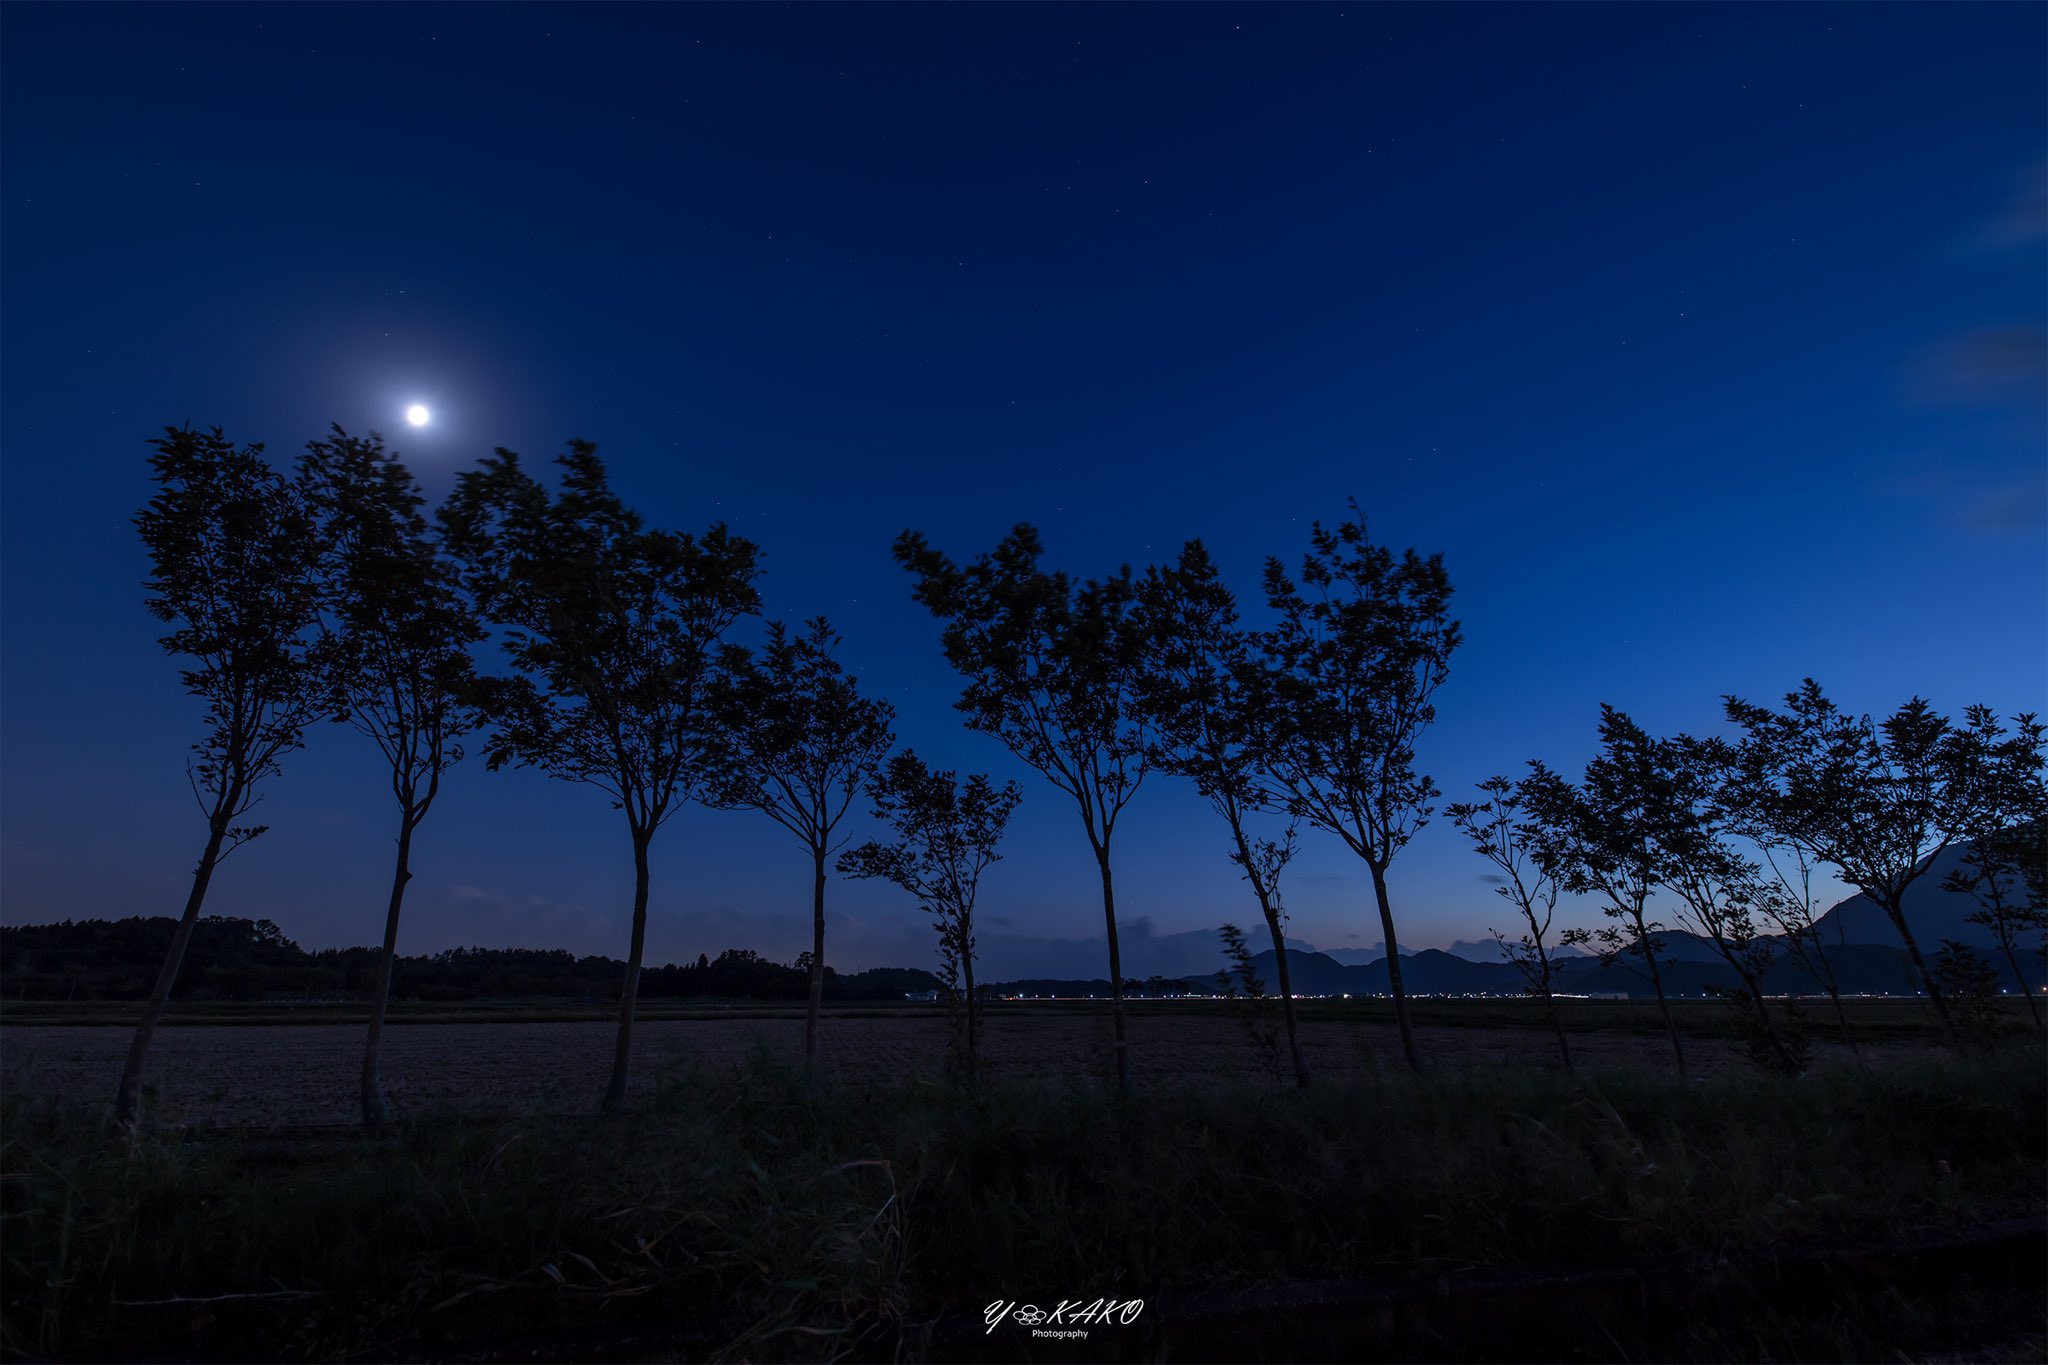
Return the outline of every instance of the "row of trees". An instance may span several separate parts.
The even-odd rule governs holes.
[[[1880,722],[1845,712],[1809,679],[1776,710],[1729,697],[1724,712],[1741,738],[1653,737],[1622,711],[1602,707],[1599,751],[1575,783],[1538,761],[1518,782],[1499,775],[1480,785],[1483,799],[1451,806],[1450,817],[1494,870],[1497,892],[1516,909],[1521,927],[1513,938],[1496,934],[1535,994],[1549,1001],[1564,1065],[1572,1065],[1555,991],[1559,947],[1588,945],[1646,975],[1662,1012],[1677,1067],[1686,1065],[1661,974],[1665,908],[1681,928],[1709,946],[1732,972],[1767,1055],[1783,1069],[1797,1070],[1801,1059],[1766,1007],[1762,979],[1779,953],[1789,955],[1826,986],[1845,1037],[1848,1027],[1813,891],[1813,873],[1823,867],[1866,895],[1889,919],[1948,1039],[1959,1029],[1943,980],[1906,916],[1906,893],[1951,845],[1964,845],[1962,865],[1944,884],[1979,901],[1970,918],[1988,928],[2017,975],[2037,1026],[2042,1018],[2028,978],[2048,923],[2048,790],[2043,783],[2043,726],[2032,713],[2016,716],[2010,727],[1981,705],[1954,722],[1917,697]],[[1610,922],[1597,929],[1552,930],[1563,895],[1591,897]]]
[[[218,431],[167,430],[151,460],[159,490],[137,519],[152,561],[149,602],[207,715],[189,770],[209,831],[191,893],[124,1067],[116,1117],[130,1122],[147,1049],[215,868],[261,827],[243,823],[261,784],[322,717],[352,724],[387,760],[399,834],[361,1085],[365,1122],[384,1119],[377,1055],[413,841],[466,740],[479,734],[489,767],[528,766],[597,790],[625,817],[634,861],[634,905],[606,1108],[624,1101],[656,833],[687,802],[761,811],[798,837],[812,866],[814,926],[804,1057],[812,1065],[824,979],[826,870],[851,806],[864,796],[889,835],[840,852],[839,871],[900,884],[932,915],[945,974],[964,1003],[967,1065],[976,1053],[973,903],[1021,791],[895,753],[894,712],[841,666],[829,621],[771,625],[759,651],[726,640],[736,621],[760,612],[758,547],[717,524],[697,536],[648,527],[614,492],[592,445],[572,442],[551,489],[504,449],[465,474],[431,521],[414,478],[380,442],[333,430],[286,477]],[[1027,524],[964,564],[907,531],[894,546],[965,685],[957,705],[970,729],[993,736],[1073,803],[1101,877],[1118,1084],[1130,1083],[1112,855],[1119,820],[1153,770],[1191,781],[1214,809],[1273,940],[1294,1075],[1306,1085],[1287,970],[1280,883],[1301,823],[1338,838],[1369,870],[1405,1056],[1418,1071],[1388,877],[1392,861],[1432,816],[1439,791],[1415,760],[1460,637],[1442,558],[1375,545],[1355,504],[1334,528],[1317,523],[1297,568],[1269,558],[1261,582],[1269,626],[1254,630],[1199,540],[1168,564],[1081,581],[1042,566],[1039,536]],[[1646,907],[1653,885],[1695,897],[1737,946],[1719,840],[1766,827],[1742,812],[1769,809],[1774,843],[1853,872],[1846,847],[1810,814],[1862,780],[1797,713],[1741,715],[1755,735],[1741,748],[1633,737],[1617,713],[1608,752],[1577,786],[1539,769],[1459,810],[1467,832],[1511,861],[1539,872],[1528,906],[1557,891],[1600,894],[1619,916],[1605,941],[1623,952],[1655,937]],[[1911,740],[1973,756],[1957,793],[2002,761],[2002,792],[2038,783],[2040,729],[2022,717],[2021,733]],[[2001,794],[1940,827],[1973,833],[2019,798]],[[477,658],[494,638],[507,667],[487,672]],[[1870,873],[1895,905],[1900,885]],[[1547,928],[1531,938],[1541,967]]]
[[[380,442],[336,430],[308,446],[291,478],[216,430],[171,429],[153,445],[157,493],[136,520],[151,557],[149,609],[174,629],[162,639],[208,711],[188,772],[208,829],[188,901],[137,1030],[117,1095],[117,1118],[130,1122],[149,1045],[215,869],[262,826],[243,823],[263,783],[318,719],[347,722],[375,745],[389,766],[398,840],[361,1083],[365,1122],[385,1118],[376,1061],[413,843],[465,741],[478,734],[489,766],[526,765],[599,790],[625,818],[636,869],[633,914],[606,1107],[624,1100],[656,833],[687,802],[761,810],[800,839],[812,863],[814,924],[806,1063],[813,1059],[823,978],[826,869],[845,817],[863,794],[891,836],[842,853],[839,871],[899,883],[933,915],[943,965],[967,1003],[968,1063],[974,1054],[973,899],[1021,792],[895,754],[891,707],[864,694],[835,658],[838,636],[822,617],[795,631],[772,623],[758,652],[724,639],[737,620],[758,613],[758,547],[717,524],[699,537],[650,527],[615,494],[592,445],[573,442],[551,489],[503,449],[465,474],[431,521],[414,478]],[[992,552],[961,566],[909,532],[895,546],[966,684],[959,705],[970,728],[993,735],[1073,801],[1101,875],[1119,1084],[1130,1086],[1111,851],[1118,820],[1154,768],[1193,780],[1227,824],[1231,848],[1283,953],[1279,878],[1295,840],[1254,833],[1249,818],[1278,811],[1339,835],[1369,866],[1386,941],[1397,942],[1385,871],[1426,817],[1436,788],[1413,770],[1413,749],[1458,638],[1441,561],[1371,545],[1355,510],[1337,529],[1316,528],[1298,574],[1269,561],[1264,590],[1277,627],[1251,633],[1199,541],[1168,566],[1081,582],[1040,566],[1036,531],[1020,525]],[[1397,1006],[1409,1058],[1419,1066],[1395,958]],[[508,668],[480,669],[480,647],[495,637]]]

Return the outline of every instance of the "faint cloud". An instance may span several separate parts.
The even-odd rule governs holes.
[[[2025,167],[2012,175],[2008,196],[1998,212],[1979,229],[1972,243],[1977,250],[1990,251],[2023,248],[2048,240],[2048,160]]]
[[[1508,879],[1501,874],[1485,873],[1476,874],[1477,881],[1493,885],[1506,885]]]
[[[607,951],[611,917],[582,903],[557,901],[533,894],[504,894],[470,884],[453,884],[443,889],[439,897],[408,908],[415,935],[443,946],[565,947],[583,953]]]
[[[2034,534],[2048,526],[2048,472],[2037,464],[2019,467],[1979,460],[1966,462],[1929,457],[1925,463],[1883,480],[1878,488],[1885,494],[1922,505],[1956,528],[1975,534]]]
[[[1944,405],[1991,407],[2018,404],[2037,406],[2048,400],[2048,331],[2035,323],[1981,328],[1949,339],[1929,349],[1916,364],[1912,387],[1920,401]]]

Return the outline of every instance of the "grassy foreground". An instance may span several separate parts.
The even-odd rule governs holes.
[[[1475,1267],[1600,1268],[1670,1257],[1723,1258],[1801,1244],[1909,1240],[2048,1210],[2048,1085],[2037,1040],[1987,1054],[1827,1069],[1793,1081],[1757,1073],[1691,1085],[1651,1072],[1569,1090],[1556,1076],[1331,1085],[1306,1092],[1214,1088],[1117,1101],[1094,1087],[912,1085],[803,1090],[774,1065],[666,1088],[620,1119],[420,1120],[385,1140],[148,1133],[110,1141],[98,1110],[5,1106],[0,1343],[11,1358],[599,1358],[606,1340],[640,1340],[624,1358],[883,1359],[934,1353],[932,1323],[972,1320],[992,1301],[1145,1298],[1156,1321],[1165,1300],[1290,1281],[1363,1279],[1422,1285]],[[1797,1297],[1653,1341],[1589,1320],[1585,1357],[1915,1358],[1913,1351],[2029,1349],[2042,1333],[2040,1291],[1978,1292],[1930,1313],[1906,1285],[1859,1306]],[[966,1338],[1016,1359],[1034,1349],[1014,1335]],[[1064,1343],[1043,1343],[1042,1358],[1076,1358]]]

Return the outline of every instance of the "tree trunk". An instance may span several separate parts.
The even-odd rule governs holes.
[[[1298,1041],[1296,1014],[1286,947],[1277,909],[1271,905],[1269,896],[1261,892],[1262,907],[1275,948],[1278,983],[1282,1001],[1283,1015],[1297,1088],[1307,1088],[1311,1082]]]
[[[1272,888],[1263,883],[1257,872],[1252,850],[1239,820],[1233,817],[1231,825],[1241,864],[1253,886],[1274,944],[1279,988],[1282,1001],[1283,1014],[1297,1087],[1306,1088],[1311,1081],[1298,1043],[1296,1014],[1286,947]]]
[[[1884,906],[1907,950],[1909,958],[1925,989],[1934,1008],[1945,1042],[1953,1045],[1957,1039],[1948,1005],[1908,925],[1901,901],[1896,898]]]
[[[1383,867],[1375,863],[1367,862],[1371,873],[1387,953],[1388,973],[1398,1027],[1405,1056],[1412,1070],[1418,1075],[1424,1074],[1425,1068],[1414,1034],[1402,977],[1396,932]]]
[[[1788,931],[1788,938],[1795,960],[1825,991],[1830,1001],[1842,1042],[1851,1048],[1852,1055],[1860,1056],[1842,1000],[1838,979],[1832,968],[1832,963],[1817,932],[1809,930],[1808,935],[1812,941],[1812,958],[1808,958],[1796,932]]]
[[[1735,974],[1755,1011],[1768,1048],[1777,1059],[1780,1068],[1788,1075],[1798,1073],[1798,1064],[1770,1016],[1766,996],[1762,989],[1760,976],[1747,964],[1738,946],[1723,937],[1718,929],[1704,936]]]
[[[1562,1007],[1555,990],[1555,973],[1550,959],[1537,937],[1538,960],[1542,975],[1542,991],[1549,1010],[1560,1051],[1563,1066],[1568,1078],[1575,1078],[1575,1070],[1570,1051]]]
[[[227,816],[221,815],[212,822],[207,843],[197,866],[188,899],[155,984],[136,1029],[117,1090],[114,1120],[120,1127],[135,1123],[140,1080],[150,1044],[182,963],[213,872],[220,859],[227,830]],[[236,801],[224,801],[221,810],[234,810]]]
[[[2027,980],[2026,974],[2014,945],[2009,941],[2001,938],[2001,946],[2020,984],[2025,999],[2037,1030],[2043,1028],[2043,1019],[2039,1003]]]
[[[966,992],[966,1072],[970,1082],[976,1077],[978,1060],[978,1001],[976,993],[972,956],[971,952],[963,952],[961,956]]]
[[[1827,985],[1829,996],[1843,1042],[1851,1048],[1852,1054],[1860,1056],[1842,1000],[1838,985],[1831,981]]]
[[[1662,981],[1656,952],[1639,926],[1636,938],[1637,950],[1644,960],[1651,979],[1655,995],[1674,1053],[1675,1062],[1680,1075],[1684,1076],[1687,1072],[1681,1041]]]
[[[416,818],[408,802],[402,822],[380,958],[374,989],[361,1075],[361,1101],[364,1127],[375,1130],[389,1119],[379,1073],[381,1039],[394,972],[396,942],[405,889],[412,875],[409,870],[410,845]]]
[[[629,955],[619,1011],[613,1068],[601,1108],[609,1114],[622,1107],[626,1096],[629,1072],[631,1036],[637,1002],[637,987],[643,959],[649,884],[648,849],[652,833],[635,828],[633,834],[635,869],[635,890]]]
[[[814,847],[813,944],[804,1045],[804,1072],[806,1088],[810,1085],[815,1069],[816,1044],[825,968],[824,953],[825,927],[826,849],[821,845]]]
[[[1114,1044],[1118,1088],[1120,1095],[1129,1096],[1131,1088],[1119,943],[1115,917],[1112,874],[1109,847],[1106,840],[1096,848],[1102,886],[1108,945],[1111,983]]]
[[[1799,1068],[1797,1061],[1770,1018],[1767,1001],[1759,983],[1755,978],[1745,977],[1744,981],[1769,1046],[1778,1059],[1782,1070],[1788,1075],[1796,1074]]]

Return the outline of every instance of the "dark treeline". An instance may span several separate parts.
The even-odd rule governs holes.
[[[303,950],[269,920],[203,916],[194,925],[173,999],[195,1002],[374,998],[383,962],[378,947]],[[0,990],[9,1001],[132,1001],[146,998],[177,923],[161,916],[0,927]],[[426,955],[397,957],[390,997],[424,1002],[535,998],[608,1000],[616,990],[625,964],[605,956],[577,956],[565,950],[461,947]],[[645,968],[640,993],[650,998],[710,998],[801,1001],[810,994],[809,962],[782,964],[745,949],[730,949],[686,963]],[[918,968],[878,968],[845,975],[827,968],[823,976],[823,998],[838,1001],[901,1001],[905,995],[939,989],[938,977]]]

